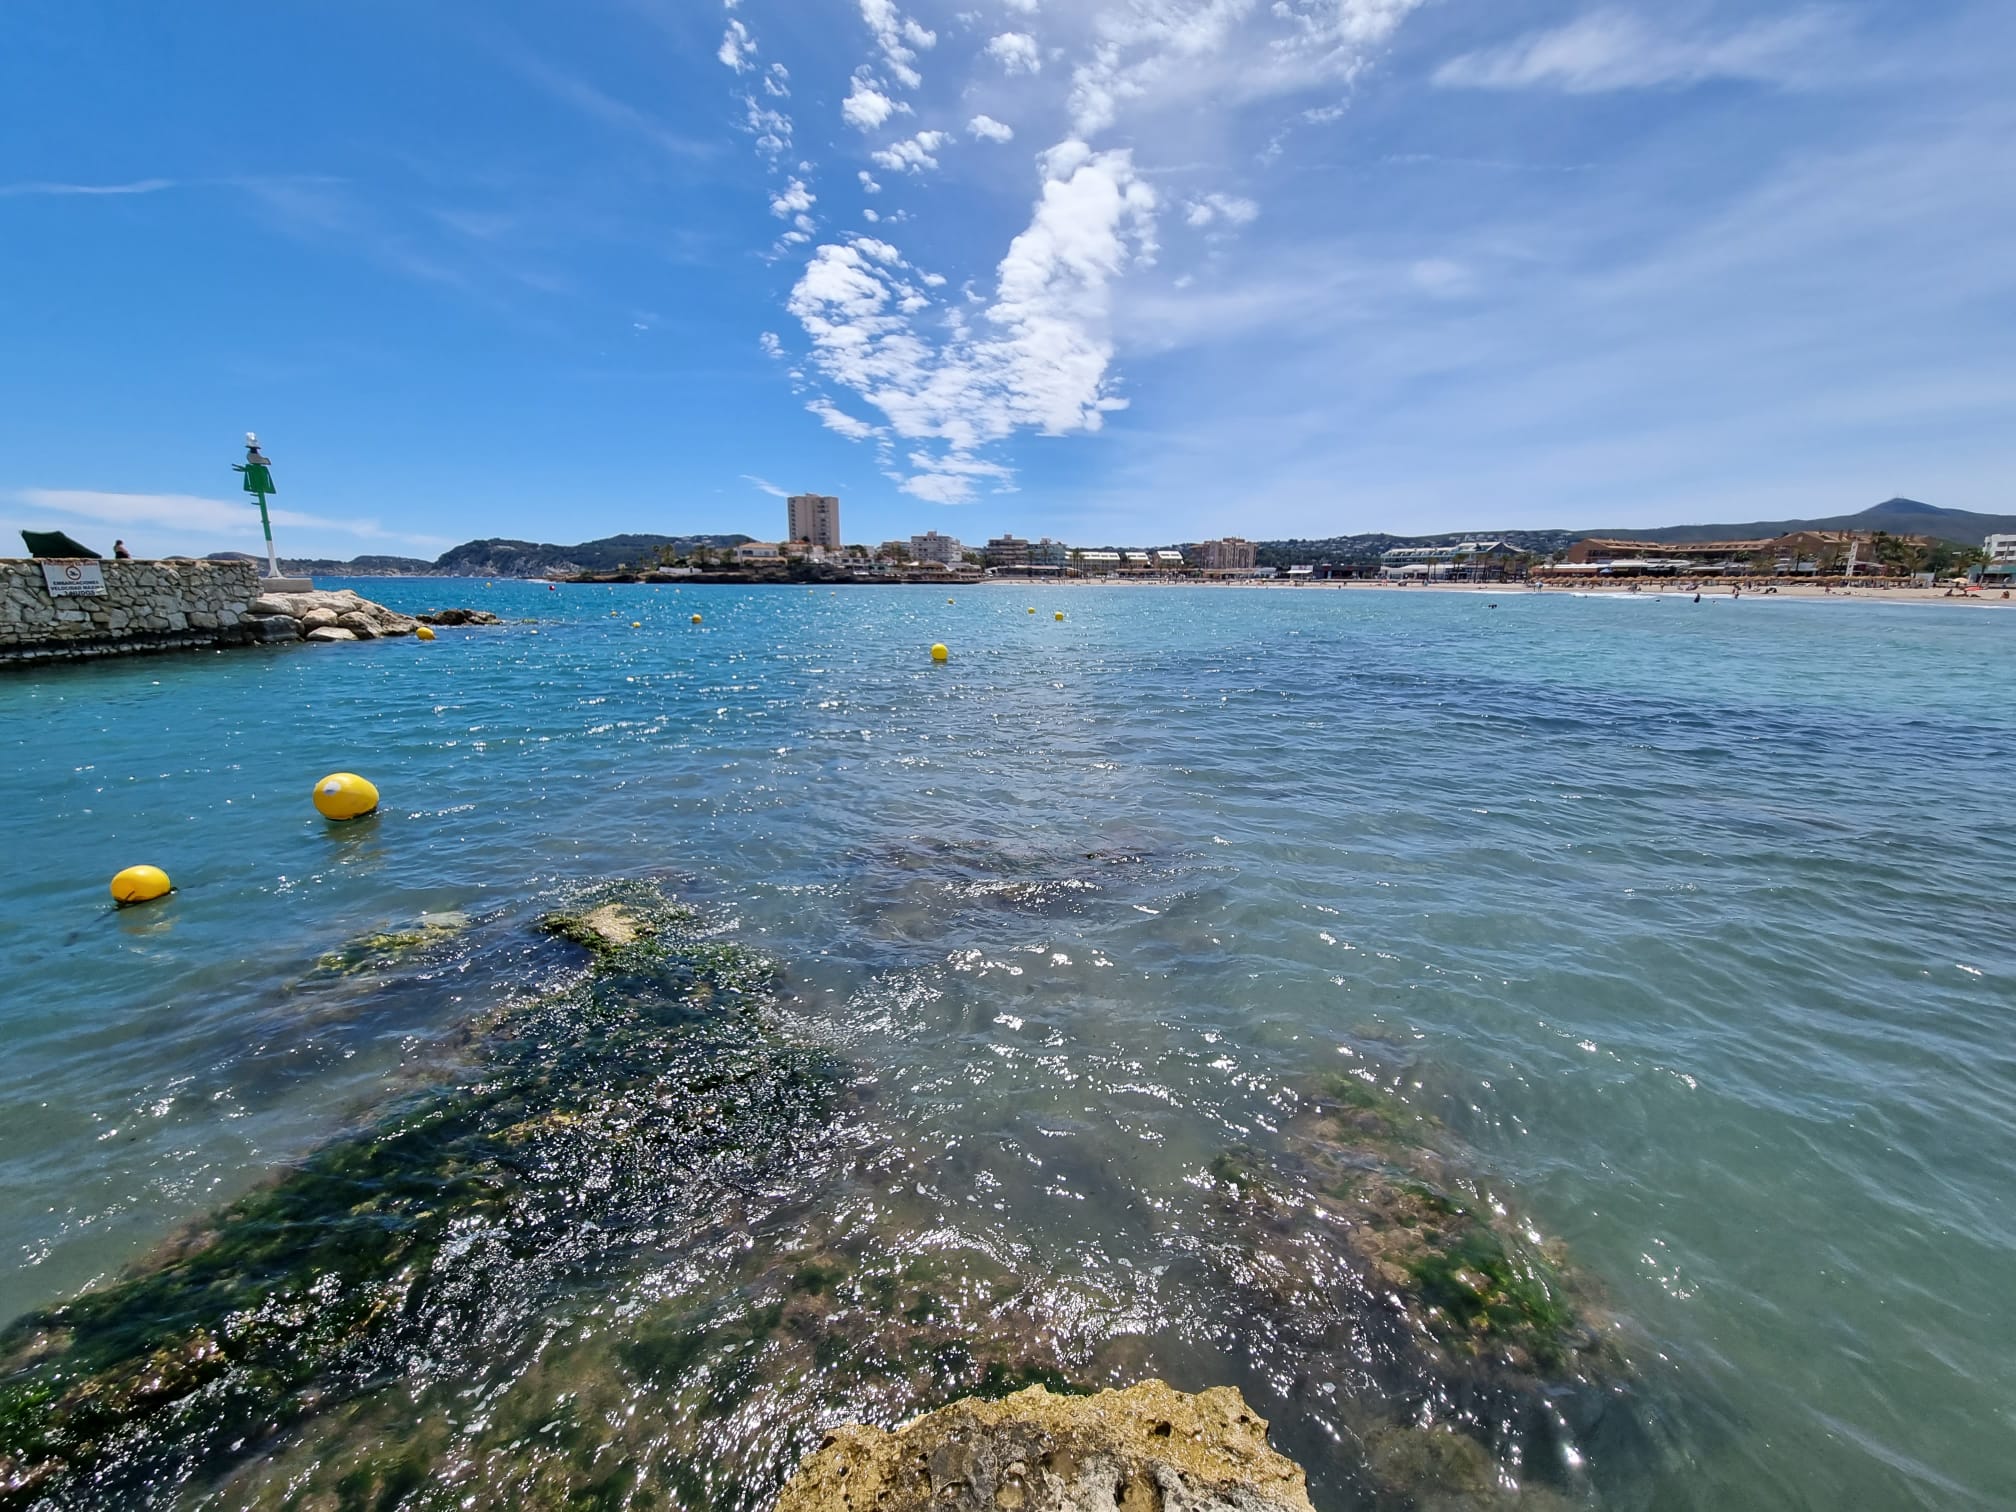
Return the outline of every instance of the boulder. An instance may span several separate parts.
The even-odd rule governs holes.
[[[303,592],[271,592],[260,595],[252,610],[260,616],[285,615],[299,619],[308,626],[339,624],[361,639],[412,633],[418,621],[366,599],[351,590],[314,590]]]
[[[833,1429],[785,1485],[774,1512],[1197,1512],[1312,1512],[1301,1468],[1268,1446],[1265,1425],[1233,1387],[1217,1387],[1192,1396],[1151,1379],[1127,1389],[1083,1397],[1056,1396],[1036,1385],[996,1401],[965,1398],[892,1431],[856,1424]]]
[[[355,642],[358,638],[351,630],[334,625],[324,624],[308,630],[304,638],[308,641],[325,643],[338,642]]]
[[[503,623],[499,617],[487,611],[462,608],[450,608],[418,616],[418,622],[434,626],[496,625]]]
[[[600,953],[623,949],[651,936],[656,928],[647,917],[631,906],[617,900],[581,912],[548,914],[541,922],[543,929]]]
[[[250,623],[255,639],[263,643],[273,643],[299,640],[303,637],[304,629],[302,622],[289,616],[277,615],[253,618]]]

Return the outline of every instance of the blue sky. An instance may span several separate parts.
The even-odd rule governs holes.
[[[428,555],[475,535],[570,541],[623,530],[780,532],[786,489],[839,493],[850,540],[941,529],[973,542],[1005,529],[1092,543],[1528,526],[1592,527],[1840,513],[1898,494],[1985,512],[2016,509],[2015,8],[2000,0],[1819,4],[1541,0],[520,0],[139,6],[91,0],[8,0],[0,38],[0,527],[62,525],[103,550],[120,534],[143,553],[256,547],[229,465],[251,427],[275,460],[283,553]]]

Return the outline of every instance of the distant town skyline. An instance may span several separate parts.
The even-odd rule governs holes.
[[[0,189],[0,325],[0,530],[47,524],[160,552],[258,548],[229,464],[252,429],[274,459],[276,538],[284,554],[433,553],[464,540],[722,530],[770,540],[785,495],[808,486],[847,499],[850,537],[1042,535],[1093,540],[1572,529],[1839,515],[1896,495],[1992,514],[2016,501],[2016,350],[2003,334],[2016,307],[2016,119],[2004,100],[2016,11],[2004,3],[1582,0],[1292,0],[1284,6],[1102,0],[981,10],[944,0],[500,10],[468,0],[405,8],[275,9],[249,35],[236,12],[177,12],[171,68],[160,28],[132,27],[112,0],[25,0],[0,57],[13,128]]]

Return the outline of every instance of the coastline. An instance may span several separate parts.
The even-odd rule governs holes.
[[[1671,588],[1631,590],[1624,584],[1582,584],[1551,586],[1536,591],[1530,583],[1395,583],[1372,580],[1341,580],[1294,582],[1276,580],[1034,579],[992,579],[976,586],[1044,585],[1072,588],[1115,587],[1157,589],[1190,588],[1305,591],[1311,590],[1421,594],[1484,594],[1500,600],[1509,598],[1612,597],[1639,600],[1693,600],[1694,591]],[[1768,594],[1760,587],[1742,589],[1738,602],[1784,600],[1829,602],[1991,605],[2016,609],[2016,597],[2002,598],[2001,591],[1951,595],[1943,588],[1871,586],[1832,591],[1804,584],[1773,585],[1777,592]],[[1732,599],[1731,586],[1717,583],[1700,590],[1703,601]]]

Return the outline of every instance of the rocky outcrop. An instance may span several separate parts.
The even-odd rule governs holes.
[[[783,1488],[775,1512],[1162,1512],[1312,1512],[1302,1469],[1269,1447],[1264,1423],[1229,1386],[1189,1396],[1153,1379],[1123,1390],[1078,1397],[1057,1396],[1036,1385],[997,1401],[964,1399],[891,1431],[855,1424],[832,1430]]]
[[[249,606],[249,615],[258,623],[261,640],[305,639],[318,642],[364,640],[412,634],[420,621],[366,599],[351,590],[321,590],[297,593],[272,593],[259,596]]]
[[[502,623],[500,617],[487,611],[463,608],[450,608],[418,616],[418,622],[432,626],[449,627],[498,625]]]

